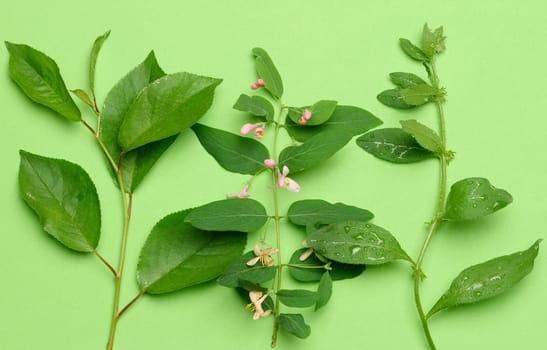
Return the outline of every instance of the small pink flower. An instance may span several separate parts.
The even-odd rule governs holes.
[[[249,196],[248,192],[247,191],[249,186],[247,183],[241,190],[239,193],[235,194],[227,194],[227,198],[245,198]]]
[[[288,177],[286,176],[289,174],[289,170],[287,166],[283,166],[282,172],[278,172],[278,182],[277,186],[280,188],[285,188],[289,191],[292,192],[299,192],[300,190],[300,186],[295,181]]]
[[[261,317],[266,317],[271,314],[271,310],[263,310],[262,304],[266,299],[268,295],[260,291],[249,291],[249,297],[252,302],[245,307],[249,310],[254,311],[253,320],[257,320]]]
[[[256,138],[260,139],[264,137],[264,123],[258,123],[250,124],[252,123],[247,123],[242,126],[240,130],[240,134],[244,136],[248,134],[252,131],[254,130],[254,134]]]
[[[275,161],[272,159],[265,159],[264,161],[264,165],[269,168],[274,168],[276,165]]]
[[[265,83],[263,79],[258,79],[258,80],[254,82],[251,86],[252,89],[255,90],[265,85]]]
[[[279,250],[280,249],[264,248],[259,248],[258,244],[255,244],[253,251],[255,255],[255,257],[249,260],[246,264],[248,266],[252,266],[256,265],[259,261],[261,262],[263,266],[273,266],[274,262],[270,255],[278,254]]]
[[[306,124],[311,118],[312,117],[312,113],[310,110],[306,109],[305,109],[299,120],[299,124],[302,125]]]
[[[262,139],[264,136],[264,127],[260,126],[262,127],[257,127],[254,132],[255,137],[258,139]]]

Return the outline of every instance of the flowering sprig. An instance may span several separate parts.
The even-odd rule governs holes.
[[[279,204],[280,190],[286,190],[286,195],[293,196],[302,191],[300,184],[292,177],[326,160],[345,146],[351,138],[380,124],[379,120],[364,109],[350,106],[342,106],[331,100],[321,100],[307,107],[292,107],[282,104],[283,86],[280,75],[266,51],[257,47],[253,51],[258,79],[251,85],[251,89],[268,92],[269,97],[242,94],[234,105],[235,109],[253,114],[256,120],[242,125],[238,135],[203,125],[192,127],[204,148],[227,170],[255,177],[265,173],[270,176],[271,186],[261,189],[271,194],[273,204],[270,216],[261,203],[250,198],[249,187],[245,186],[240,193],[228,195],[230,199],[206,204],[194,210],[188,219],[191,224],[201,228],[227,229],[248,232],[263,231],[262,237],[253,245],[253,249],[229,266],[218,282],[224,286],[248,290],[251,303],[246,307],[255,311],[253,319],[257,320],[272,314],[274,322],[272,340],[272,346],[276,346],[278,330],[283,330],[301,338],[307,337],[311,331],[301,314],[282,313],[283,305],[300,308],[315,306],[315,310],[324,306],[331,296],[332,280],[356,277],[365,269],[363,264],[347,265],[323,256],[321,250],[311,249],[306,252],[306,259],[298,260],[302,250],[297,248],[288,264],[282,261],[280,251],[286,248],[282,243],[282,238],[288,227],[281,222],[286,218],[305,235],[329,224],[351,218],[366,221],[372,219],[370,211],[338,203],[334,204],[319,200],[300,200],[293,203],[283,216]],[[284,289],[282,282],[285,267],[294,279],[305,282],[319,282],[316,290],[294,289]],[[286,130],[295,142],[280,151],[279,136],[281,130]],[[273,239],[268,235],[272,233],[268,228],[270,223],[275,226]],[[271,299],[271,308],[263,309],[263,303]],[[270,143],[269,149],[261,142]],[[255,137],[247,137],[253,131]]]

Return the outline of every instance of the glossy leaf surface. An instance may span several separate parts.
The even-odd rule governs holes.
[[[258,77],[264,80],[265,84],[264,88],[270,92],[272,96],[279,99],[283,94],[283,86],[280,74],[274,64],[267,52],[263,49],[257,47],[252,50],[252,53],[255,58],[255,64],[256,70]]]
[[[405,102],[400,89],[387,89],[389,90],[382,91],[377,97],[378,100],[385,105],[397,109],[411,109],[417,106]]]
[[[461,180],[453,184],[448,195],[445,211],[442,219],[453,221],[471,220],[491,214],[509,205],[513,201],[512,197],[507,191],[494,187],[486,178],[469,178]]]
[[[212,202],[193,209],[192,212],[187,215],[185,220],[193,226],[200,229],[212,231],[232,231],[249,232],[256,231],[264,225],[268,217],[265,208],[258,201],[247,198],[241,199],[228,199]]]
[[[537,240],[529,249],[509,255],[498,257],[480,264],[472,266],[462,271],[453,281],[450,287],[437,302],[427,314],[428,318],[443,309],[463,304],[467,304],[474,303],[494,297],[505,292],[514,286],[533,270],[534,261],[538,253],[540,240]]]
[[[55,61],[43,53],[27,45],[5,42],[7,48],[9,52],[9,74],[11,78],[28,97],[35,102],[51,109],[66,118],[73,121],[78,121],[82,118],[80,111],[72,99],[60,74],[59,69]]]
[[[107,31],[102,35],[96,38],[92,47],[90,58],[89,80],[91,93],[94,98],[95,95],[95,76],[96,66],[98,55],[104,43],[109,36],[111,31]]]
[[[226,267],[239,257],[244,248],[246,241],[246,235],[238,232],[207,232],[195,228],[184,222],[189,210],[167,215],[155,225],[142,248],[137,268],[137,280],[140,288],[151,294],[167,293],[198,284],[214,279],[221,274]]]
[[[285,165],[289,168],[291,173],[299,172],[315,166],[320,163],[329,158],[346,145],[352,137],[351,134],[341,131],[326,131],[312,137],[302,144],[297,146],[290,146],[283,149],[279,156],[279,162],[281,166]]]
[[[386,230],[373,224],[353,221],[348,221],[324,226],[311,233],[307,239],[308,245],[322,255],[331,260],[349,264],[381,264],[400,259],[406,260],[412,262],[411,258],[407,254],[401,247],[393,235]]]
[[[299,307],[303,308],[312,306],[316,304],[318,297],[318,292],[301,289],[295,289],[291,290],[283,289],[277,292],[276,294],[280,301],[285,305],[291,307]]]
[[[378,158],[394,163],[412,163],[417,162],[435,157],[435,154],[421,146],[412,135],[399,128],[386,128],[373,130],[359,137],[356,141],[357,145],[369,153]]]
[[[326,305],[330,298],[332,294],[332,280],[328,271],[322,276],[318,286],[317,293],[317,299],[315,309],[315,311]]]
[[[276,266],[263,266],[260,261],[251,267],[245,264],[256,256],[252,251],[246,253],[239,258],[227,267],[217,280],[219,284],[230,288],[241,287],[242,282],[250,282],[254,284],[258,284],[272,280],[275,276],[276,272]]]
[[[423,62],[427,62],[430,60],[429,59],[423,51],[418,47],[413,44],[407,39],[401,38],[399,41],[401,49],[404,51],[407,56],[417,61]]]
[[[269,158],[269,153],[267,148],[261,143],[251,138],[241,136],[218,129],[199,124],[195,124],[192,128],[199,140],[201,144],[209,154],[213,156],[218,163],[226,170],[237,173],[253,175],[264,169],[264,160]]]
[[[307,124],[304,126],[300,126],[287,116],[286,121],[286,128],[291,137],[300,142],[304,142],[310,138],[324,131],[339,131],[346,132],[354,136],[359,135],[382,124],[382,121],[366,110],[358,107],[342,105],[337,105],[336,108],[330,118],[322,124],[317,126],[310,126]]]
[[[438,154],[444,152],[444,146],[442,141],[439,135],[434,131],[428,127],[422,124],[415,120],[403,120],[405,121],[400,121],[403,131],[413,136],[419,145],[425,149]]]
[[[315,254],[310,255],[306,260],[300,262],[299,258],[308,248],[301,248],[294,252],[290,260],[289,271],[292,277],[301,282],[319,282],[326,271],[323,267],[326,263],[318,259]],[[366,269],[365,265],[359,265],[345,264],[333,261],[330,261],[330,277],[334,280],[350,279],[358,276]]]
[[[140,91],[128,110],[119,129],[118,142],[124,151],[129,151],[141,146],[175,135],[194,124],[198,119],[202,117],[212,104],[215,89],[223,80],[183,72],[164,76],[156,80]]]
[[[401,88],[408,88],[413,87],[419,85],[428,84],[422,79],[417,75],[410,73],[398,72],[390,73],[390,80],[396,85]]]
[[[323,200],[302,200],[294,202],[289,208],[287,215],[289,220],[296,225],[306,226],[310,224],[328,224],[343,221],[370,221],[374,216],[370,211],[341,203],[332,204]]]
[[[301,314],[285,314],[283,313],[278,316],[278,322],[282,329],[295,336],[302,339],[306,338],[310,335],[311,331],[310,326],[306,324],[304,319]]]
[[[101,218],[100,205],[95,187],[89,176],[80,166],[63,160],[48,158],[22,151],[20,155],[21,159],[19,173],[19,189],[21,197],[33,210],[38,216],[45,231],[54,237],[67,247],[80,252],[93,252],[97,245],[100,235]]]
[[[263,97],[259,96],[250,96],[245,94],[241,94],[237,101],[232,107],[237,110],[251,113],[255,116],[264,117],[267,122],[273,121],[275,111],[273,106],[268,100]]]

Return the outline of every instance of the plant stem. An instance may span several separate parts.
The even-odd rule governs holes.
[[[277,283],[275,287],[276,294],[281,289],[282,281],[282,273],[283,265],[281,262],[281,244],[280,223],[280,219],[278,201],[278,192],[277,179],[275,170],[272,170],[272,183],[273,187],[272,191],[273,195],[274,213],[274,218],[276,230],[277,266]],[[271,345],[272,349],[276,346],[279,327],[278,321],[280,304],[279,298],[275,297],[274,316],[274,322]],[[272,157],[277,160],[277,148],[278,136],[280,128],[280,122],[283,111],[281,100],[279,103],[280,109],[275,124],[274,136],[272,150]]]
[[[421,322],[423,330],[430,348],[432,350],[436,349],[434,342],[430,333],[426,317],[422,305],[420,295],[420,285],[422,273],[422,266],[425,255],[433,236],[441,223],[445,205],[447,181],[447,164],[448,162],[446,152],[446,129],[444,112],[440,96],[436,101],[438,113],[440,136],[443,148],[443,152],[439,155],[440,167],[440,174],[438,198],[433,220],[431,221],[429,229],[421,249],[415,266],[414,277],[414,297],[416,306]],[[435,66],[433,60],[431,63],[431,81],[434,87],[439,88],[439,80],[437,75]]]
[[[129,303],[120,310],[117,316],[119,318],[138,300],[144,295],[145,291],[146,290],[141,290]]]
[[[99,258],[101,262],[103,262],[108,269],[116,276],[117,273],[113,266],[96,250],[93,250],[94,254]]]

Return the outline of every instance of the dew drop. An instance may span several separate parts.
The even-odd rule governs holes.
[[[477,208],[478,205],[475,203],[471,206],[474,208]]]
[[[480,291],[476,291],[473,293],[475,297],[480,297],[482,294],[482,292]]]
[[[466,281],[470,278],[468,276],[464,276],[463,279],[465,281]]]
[[[355,255],[360,252],[362,248],[358,246],[352,246],[351,249],[351,254],[354,255]]]
[[[345,226],[344,229],[345,232],[348,233],[351,231],[351,227],[349,226]]]

